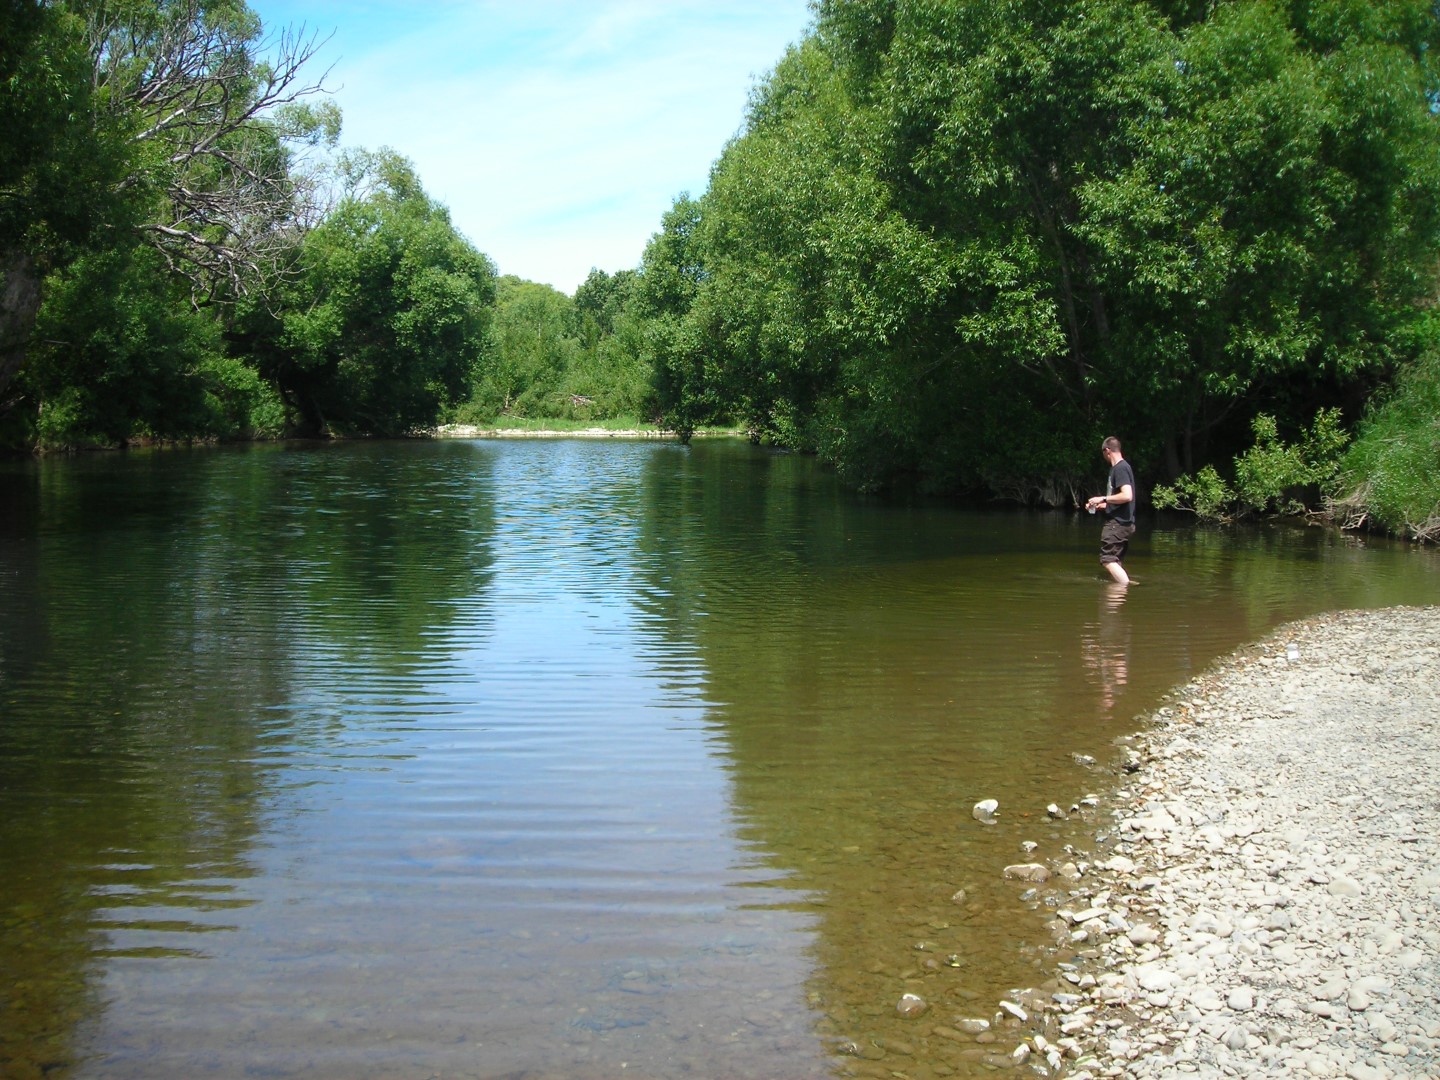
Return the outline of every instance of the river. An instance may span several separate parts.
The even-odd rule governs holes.
[[[1032,836],[1042,857],[1095,842],[1121,741],[1166,694],[1219,656],[1293,618],[1333,608],[1440,603],[1440,561],[1432,551],[1293,525],[1219,531],[1145,519],[1128,563],[1136,584],[1120,593],[1100,580],[1096,517],[867,498],[844,490],[814,461],[729,441],[449,441],[149,451],[0,464],[0,1076],[30,1078],[492,1078],[969,1076],[981,1067],[926,1025],[992,1014],[1000,996],[1048,977],[1043,910],[998,872]],[[984,828],[969,812],[979,798],[997,798],[1003,828]],[[1053,823],[1044,811],[1094,793],[1101,805]],[[931,1004],[919,1022],[894,1014],[906,991]]]

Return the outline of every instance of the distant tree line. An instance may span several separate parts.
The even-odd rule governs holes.
[[[89,448],[140,441],[413,434],[447,419],[498,415],[655,418],[656,403],[633,317],[623,314],[635,272],[594,273],[573,298],[545,286],[500,277],[493,263],[453,227],[447,210],[428,196],[410,163],[390,150],[338,150],[340,114],[307,72],[321,41],[288,29],[272,35],[240,0],[15,0],[0,7],[0,108],[8,119],[0,160],[0,438],[11,447]]]
[[[318,42],[289,30],[270,36],[240,0],[16,0],[0,18],[0,107],[11,121],[0,155],[0,432],[14,446],[81,447],[139,440],[412,434],[446,421],[658,421],[685,435],[703,424],[740,424],[758,440],[818,453],[858,487],[977,493],[1064,506],[1094,477],[1099,437],[1119,433],[1164,502],[1218,519],[1327,503],[1338,516],[1424,537],[1440,533],[1440,431],[1434,408],[1440,340],[1434,308],[1440,259],[1440,87],[1434,62],[1440,19],[1430,0],[1004,0],[814,0],[814,25],[754,89],[741,132],[720,153],[705,193],[677,198],[635,269],[594,273],[573,295],[506,276],[456,230],[404,159],[388,151],[338,150],[339,114],[305,73]]]

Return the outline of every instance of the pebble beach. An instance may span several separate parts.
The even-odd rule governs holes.
[[[1440,608],[1396,608],[1331,614],[1292,624],[1216,665],[1183,687],[1118,750],[1118,790],[1091,810],[1097,834],[1090,851],[1032,852],[1003,871],[1007,877],[1039,881],[1034,898],[1057,946],[1055,979],[1001,1004],[987,1037],[992,1065],[999,1050],[1022,1072],[1071,1077],[1345,1077],[1361,1080],[1440,1076]]]

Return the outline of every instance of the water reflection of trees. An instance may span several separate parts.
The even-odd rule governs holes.
[[[883,506],[838,493],[811,460],[699,445],[682,467],[647,471],[642,543],[647,608],[666,633],[683,638],[705,671],[703,691],[731,774],[733,808],[740,830],[777,881],[809,897],[816,924],[811,1004],[824,1013],[819,1029],[837,1038],[914,1040],[892,1011],[902,991],[920,991],[943,1017],[992,1010],[997,994],[1040,977],[1023,943],[1038,940],[1040,920],[997,869],[1021,858],[1020,839],[1041,841],[1041,857],[1059,855],[1067,841],[1090,847],[1095,827],[1082,820],[1050,824],[1043,808],[1107,783],[1082,768],[1072,755],[1098,753],[1133,726],[1134,714],[1229,649],[1290,618],[1345,601],[1382,602],[1398,588],[1368,585],[1345,543],[1289,534],[1238,539],[1150,529],[1137,545],[1139,586],[1116,593],[1100,581],[1093,522],[1059,514],[964,514],[922,505]],[[969,806],[991,795],[1002,801],[1002,824],[988,831],[969,820]]]
[[[0,585],[0,963],[1,1074],[37,1074],[73,1063],[75,1032],[116,989],[98,978],[119,962],[180,962],[207,954],[207,941],[242,921],[253,846],[271,813],[284,810],[283,749],[331,738],[340,715],[371,687],[377,694],[417,675],[432,658],[433,630],[475,613],[455,602],[484,592],[494,511],[482,452],[456,443],[404,454],[378,445],[337,449],[176,452],[40,462],[0,474],[7,523],[2,536],[6,574]],[[352,687],[344,701],[327,689]]]
[[[1010,815],[1036,811],[1039,829],[1046,802],[1073,792],[1078,768],[1055,731],[1076,643],[1065,618],[1037,618],[1046,589],[1032,580],[995,577],[996,563],[1018,544],[1049,570],[1074,556],[1071,541],[1037,518],[1030,529],[923,505],[881,506],[841,495],[812,461],[704,448],[679,473],[658,469],[648,478],[645,546],[654,614],[692,642],[707,671],[704,691],[731,770],[732,800],[740,831],[780,882],[808,897],[816,922],[811,1002],[822,1014],[818,1030],[837,1039],[914,1039],[893,1011],[901,992],[916,989],[945,1016],[993,1007],[995,993],[1036,978],[1018,942],[1036,934],[1038,919],[995,871],[1019,857],[1015,828],[987,832],[970,819],[969,808],[979,797],[998,796]]]

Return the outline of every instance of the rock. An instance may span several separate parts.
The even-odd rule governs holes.
[[[1255,998],[1253,992],[1247,987],[1240,987],[1231,991],[1226,997],[1226,1006],[1231,1010],[1237,1012],[1248,1012],[1255,1008]]]
[[[990,1030],[991,1024],[989,1020],[978,1018],[961,1018],[954,1021],[954,1026],[958,1031],[970,1035],[978,1035]]]
[[[999,1009],[1003,1012],[1015,1019],[1024,1022],[1029,1019],[1028,1014],[1021,1006],[1013,1002],[1006,1000],[999,1001]]]
[[[1005,878],[1010,879],[1041,883],[1048,881],[1051,875],[1050,870],[1043,865],[1035,863],[1013,864],[1005,867],[1002,872]]]
[[[918,1017],[924,1014],[929,1008],[928,1003],[920,996],[910,993],[905,993],[901,997],[896,1007],[896,1013],[902,1017],[909,1019]]]
[[[1151,965],[1135,970],[1136,983],[1141,989],[1151,992],[1162,992],[1172,990],[1179,982],[1179,977],[1172,971],[1156,966]]]
[[[1396,956],[1397,965],[1402,969],[1411,970],[1421,967],[1426,961],[1426,954],[1418,949],[1406,949]]]
[[[994,799],[985,799],[975,804],[972,811],[972,816],[983,823],[990,823],[998,810],[998,801]]]
[[[1066,816],[1065,812],[1055,803],[1050,803],[1046,808],[1047,815],[1053,819],[1058,819],[1063,820]]]
[[[1350,898],[1359,898],[1362,894],[1362,889],[1359,883],[1352,878],[1337,876],[1328,883],[1327,890],[1331,896]]]
[[[1206,1013],[1216,1012],[1222,1008],[1223,1002],[1219,993],[1213,988],[1205,986],[1194,991],[1190,996],[1191,1003],[1198,1009]]]
[[[1161,935],[1158,930],[1147,924],[1136,924],[1126,932],[1126,936],[1133,944],[1140,945],[1152,944],[1159,941]]]

